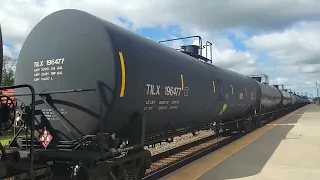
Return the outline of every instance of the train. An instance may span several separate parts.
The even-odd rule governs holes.
[[[8,107],[0,113],[10,112],[15,117],[2,122],[22,121],[23,125],[8,147],[18,149],[18,162],[30,164],[28,169],[14,171],[19,175],[4,172],[0,175],[7,178],[17,176],[21,178],[24,170],[26,179],[38,178],[47,179],[93,179],[110,178],[119,179],[128,178],[141,179],[150,164],[151,153],[143,147],[161,142],[170,142],[174,137],[203,130],[212,130],[216,133],[225,132],[236,132],[241,133],[251,131],[262,126],[262,121],[270,120],[288,113],[311,102],[277,85],[271,85],[261,79],[267,75],[245,75],[213,65],[212,59],[202,56],[202,50],[210,47],[210,41],[203,45],[201,36],[193,36],[185,38],[198,38],[200,45],[184,45],[179,49],[175,49],[141,36],[84,11],[73,9],[66,9],[52,13],[40,21],[32,30],[24,42],[17,61],[14,86],[0,88],[0,90],[14,89],[15,108]],[[4,161],[7,169],[17,168]],[[3,148],[7,158],[11,154]],[[11,99],[11,96],[2,95],[6,99]]]

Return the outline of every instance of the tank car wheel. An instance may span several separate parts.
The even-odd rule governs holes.
[[[112,180],[117,179],[112,173],[108,174],[102,174],[98,173],[98,174],[95,173],[93,174],[89,172],[80,164],[79,164],[75,166],[74,166],[70,175],[70,180]]]
[[[139,171],[137,175],[137,180],[139,180],[143,178],[145,174],[146,170],[145,166],[146,168],[146,163],[143,163],[142,166],[141,166]]]
[[[220,136],[226,136],[227,131],[228,133],[227,129],[221,126],[217,126],[214,131],[214,133],[219,135]]]
[[[79,164],[75,166],[72,169],[72,171],[70,175],[70,180],[86,180],[90,179],[90,178],[87,172],[82,165]]]
[[[261,127],[262,125],[262,123],[261,116],[258,116],[254,118],[255,127],[256,129]]]
[[[254,128],[254,124],[252,119],[250,118],[249,118],[245,120],[240,122],[240,129],[241,133],[243,131],[244,133],[252,131]]]

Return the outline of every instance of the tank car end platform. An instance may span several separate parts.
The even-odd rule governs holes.
[[[1,145],[2,147],[2,152],[0,153],[1,157],[0,166],[0,180],[19,179],[23,180],[25,179],[46,180],[50,179],[53,175],[53,174],[49,165],[47,164],[33,164],[32,168],[33,170],[32,174],[30,174],[30,161],[27,160],[23,151],[19,153],[19,149],[5,148]]]
[[[319,151],[320,147],[320,133],[319,129],[320,125],[320,107],[313,104],[309,104],[283,117],[264,126],[232,143],[218,151],[208,155],[189,165],[170,174],[162,179],[174,180],[184,179],[193,180],[193,179],[206,180],[212,179],[216,180],[237,179],[254,180],[258,179],[271,180],[281,180],[285,179],[296,180],[317,180],[320,176],[320,155]]]

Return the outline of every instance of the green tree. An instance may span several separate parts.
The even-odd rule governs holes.
[[[4,55],[3,60],[2,77],[1,87],[2,86],[10,86],[14,85],[14,70],[16,63],[16,59],[13,58],[8,55]]]

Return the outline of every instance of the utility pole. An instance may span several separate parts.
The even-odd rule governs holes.
[[[318,84],[316,80],[316,84],[317,96],[317,100],[319,96],[319,93]]]
[[[316,84],[317,96],[315,99],[316,104],[319,104],[319,93],[318,84],[316,80]]]

